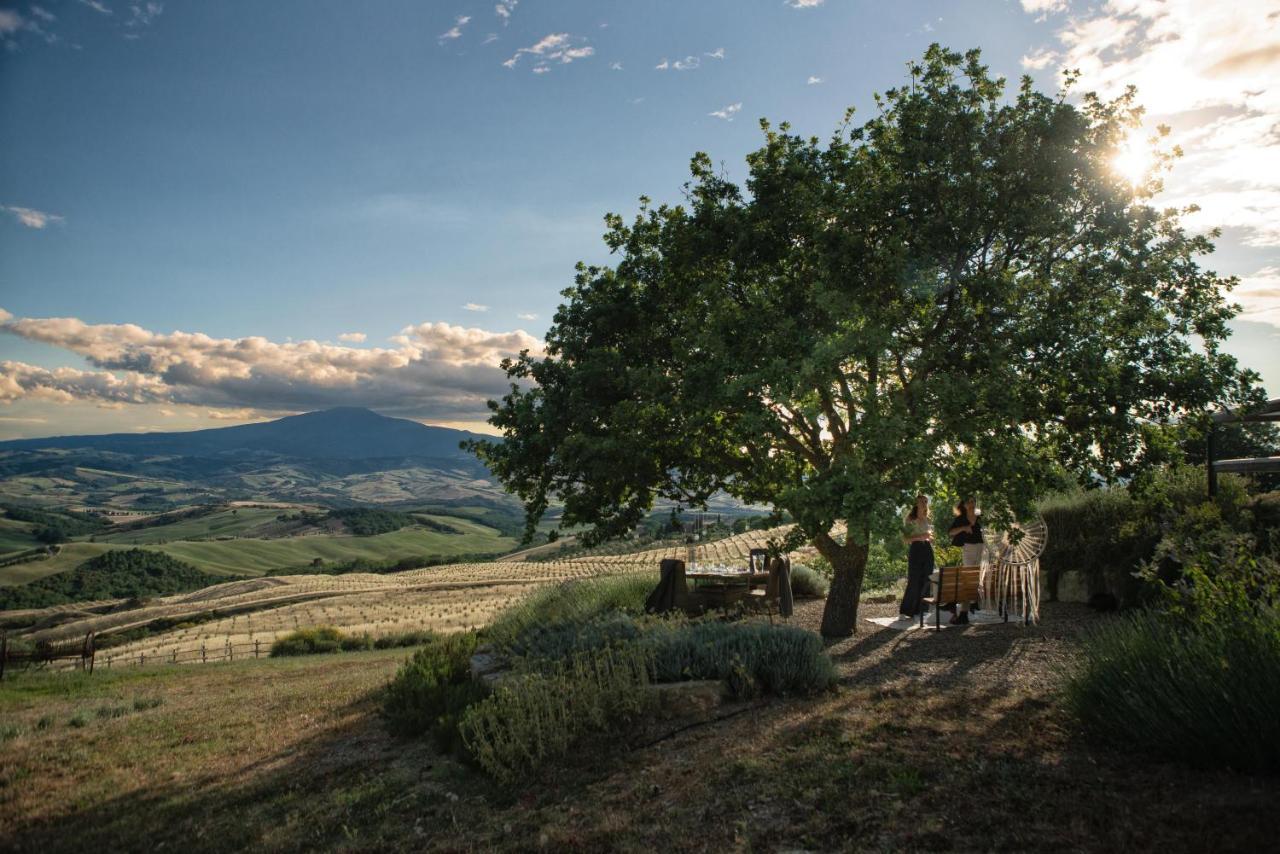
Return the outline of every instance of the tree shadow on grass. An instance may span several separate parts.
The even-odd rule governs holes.
[[[0,836],[0,849],[47,852],[100,850],[117,851],[165,851],[314,850],[345,846],[376,849],[430,842],[430,836],[464,820],[459,801],[484,781],[454,760],[435,751],[426,740],[397,738],[389,734],[377,710],[377,691],[373,691],[332,712],[341,722],[227,771],[195,773],[173,781],[161,780],[96,802],[69,804],[9,830],[7,840]]]

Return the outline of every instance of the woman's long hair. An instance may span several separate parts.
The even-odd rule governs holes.
[[[908,515],[908,520],[913,521],[919,518],[920,503],[923,498],[927,505],[928,498],[923,494],[918,494],[913,505],[911,510]]]

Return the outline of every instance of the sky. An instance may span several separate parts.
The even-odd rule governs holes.
[[[539,344],[577,262],[609,262],[602,239],[604,213],[634,214],[640,196],[678,203],[691,155],[703,150],[739,180],[745,154],[761,145],[761,116],[825,138],[852,105],[865,120],[874,108],[873,93],[903,83],[907,65],[935,41],[958,50],[980,47],[993,72],[1056,92],[1063,67],[1081,70],[1079,90],[1111,95],[1136,84],[1151,127],[1164,122],[1185,154],[1167,179],[1160,205],[1200,204],[1188,226],[1223,231],[1207,267],[1242,279],[1232,298],[1244,308],[1227,348],[1280,396],[1280,0],[1207,3],[1178,0],[967,0],[878,3],[859,0],[419,0],[272,0],[41,0],[37,3],[0,0],[0,439],[63,434],[207,428],[339,405],[359,405],[429,423],[483,429],[487,400],[505,392],[500,358]]]

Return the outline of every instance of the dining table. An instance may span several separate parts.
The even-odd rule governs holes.
[[[769,574],[764,571],[753,571],[747,567],[720,565],[697,564],[685,571],[685,577],[693,583],[691,594],[694,602],[706,609],[723,609],[740,602],[746,598],[752,586],[767,583]]]

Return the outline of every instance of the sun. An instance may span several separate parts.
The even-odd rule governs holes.
[[[1121,176],[1134,185],[1141,183],[1148,175],[1153,165],[1153,159],[1149,145],[1137,134],[1131,134],[1119,147],[1117,154],[1112,158],[1112,168]]]

